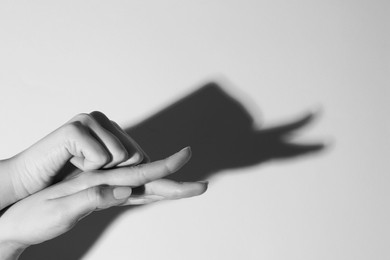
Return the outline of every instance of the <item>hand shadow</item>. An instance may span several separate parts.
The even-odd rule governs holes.
[[[229,95],[217,83],[209,83],[198,90],[133,127],[126,128],[126,132],[140,144],[152,160],[160,159],[188,145],[192,147],[193,155],[189,163],[176,174],[170,175],[170,179],[185,181],[197,181],[206,179],[221,172],[221,170],[256,165],[270,160],[290,158],[319,151],[323,148],[322,144],[303,145],[290,143],[287,139],[291,134],[311,121],[313,114],[309,114],[296,121],[273,128],[256,130],[254,127],[253,118],[239,102]],[[22,254],[21,259],[54,259],[59,260],[80,259],[92,246],[108,226],[123,212],[129,210],[134,210],[138,207],[119,207],[93,213],[67,233],[55,239],[29,248]]]

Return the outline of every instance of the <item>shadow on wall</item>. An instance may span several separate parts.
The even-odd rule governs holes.
[[[141,146],[153,160],[160,159],[188,145],[192,146],[193,156],[189,163],[176,174],[170,176],[171,179],[183,181],[195,181],[204,180],[219,173],[221,170],[256,165],[270,160],[290,158],[319,151],[323,148],[322,144],[303,145],[290,143],[288,138],[291,134],[311,121],[313,114],[309,114],[294,122],[287,123],[273,128],[265,129],[255,129],[253,118],[239,102],[228,94],[216,83],[209,83],[198,90],[135,126],[125,129]],[[54,259],[59,260],[80,259],[89,250],[109,224],[124,211],[137,209],[137,207],[119,207],[108,210],[96,212],[82,221],[73,229],[67,233],[53,240],[31,247],[25,251],[20,259]]]

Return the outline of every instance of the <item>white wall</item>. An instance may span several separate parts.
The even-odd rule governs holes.
[[[124,126],[135,124],[211,81],[215,81],[246,105],[258,124],[264,127],[285,123],[296,118],[309,109],[321,108],[321,114],[314,124],[300,133],[302,143],[324,141],[330,143],[327,149],[308,155],[282,160],[273,160],[247,167],[221,170],[212,174],[208,192],[202,196],[186,200],[165,202],[120,212],[113,210],[99,213],[80,223],[76,230],[63,237],[30,249],[22,259],[69,259],[84,254],[83,259],[258,259],[334,259],[390,259],[389,188],[389,108],[389,2],[361,0],[299,1],[170,1],[0,1],[0,106],[2,126],[0,130],[0,157],[5,158],[17,153],[59,126],[77,113],[101,110]],[[100,237],[98,232],[108,225]]]

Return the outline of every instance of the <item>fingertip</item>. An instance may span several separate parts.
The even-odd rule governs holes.
[[[208,188],[209,182],[210,181],[201,181],[197,182],[204,185],[203,186],[205,187],[206,190]]]
[[[182,186],[182,191],[180,196],[177,197],[179,198],[188,198],[201,195],[207,191],[208,187],[208,182],[190,182],[186,183],[183,183]]]
[[[189,146],[184,148],[183,149],[167,158],[167,163],[166,161],[167,168],[171,171],[169,172],[174,172],[178,170],[187,163],[190,159],[192,154],[191,149]]]
[[[143,153],[143,158],[142,163],[147,163],[151,162],[151,160],[149,156],[145,153]]]
[[[99,117],[101,118],[108,119],[107,117],[103,112],[95,110],[95,111],[90,112],[89,114],[95,118],[99,118]]]
[[[190,146],[188,146],[184,148],[172,155],[173,156],[177,155],[178,154],[187,155],[185,156],[190,156],[192,155],[192,151]]]
[[[208,186],[209,182],[210,181],[199,181],[197,182],[205,185]]]
[[[144,159],[144,157],[142,153],[138,152],[134,153],[129,160],[131,162],[134,164],[138,164],[141,163]]]
[[[186,159],[184,160],[188,160],[190,159],[192,155],[192,151],[190,146],[188,146],[182,149],[178,152],[172,155],[171,158],[174,158],[183,160]]]
[[[203,187],[200,189],[200,193],[197,195],[200,195],[204,193],[208,190],[209,181],[199,181],[198,184],[199,184]]]
[[[188,146],[184,148],[179,152],[183,152],[186,153],[187,156],[190,157],[192,156],[192,150],[190,146]]]

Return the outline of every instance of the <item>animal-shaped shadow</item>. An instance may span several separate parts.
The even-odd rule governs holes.
[[[138,142],[153,160],[162,158],[188,145],[192,146],[193,156],[189,163],[178,172],[168,178],[183,181],[194,181],[205,180],[213,175],[221,174],[222,170],[257,165],[270,160],[295,157],[310,153],[319,151],[323,148],[322,144],[301,145],[289,142],[289,136],[294,132],[311,121],[313,115],[309,114],[296,121],[268,129],[254,129],[253,118],[244,107],[235,98],[228,94],[217,83],[210,83],[133,127],[126,128],[126,132]],[[31,247],[22,255],[21,259],[54,259],[59,260],[80,259],[85,254],[111,222],[123,212],[129,210],[134,210],[138,207],[120,207],[94,213],[83,220],[69,232],[53,240]]]

